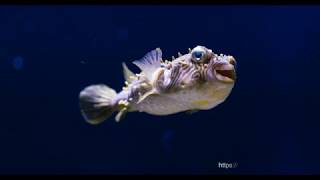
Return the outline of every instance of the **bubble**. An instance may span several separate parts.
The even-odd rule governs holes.
[[[24,59],[20,56],[16,56],[12,61],[12,65],[15,70],[21,70],[23,68],[24,64]]]

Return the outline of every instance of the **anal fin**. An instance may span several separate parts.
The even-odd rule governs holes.
[[[118,106],[120,110],[117,114],[115,118],[116,123],[117,122],[120,122],[120,120],[124,119],[125,116],[129,110],[130,106],[130,103],[126,100],[120,100],[118,104]]]
[[[128,109],[126,108],[124,108],[120,110],[117,114],[115,118],[116,122],[120,122],[121,120],[125,118],[126,114],[128,113]]]

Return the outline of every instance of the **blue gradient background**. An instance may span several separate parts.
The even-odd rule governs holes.
[[[320,23],[320,6],[148,6],[60,6],[0,6],[0,80],[1,84],[0,149],[0,174],[191,174],[320,174],[319,107]],[[157,47],[162,48],[164,57],[169,59],[179,51],[183,53],[197,45],[206,45],[216,53],[232,54],[238,62],[238,81],[232,93],[225,103],[209,111],[202,111],[189,116],[184,113],[161,117],[148,115],[143,113],[131,113],[120,123],[109,120],[99,126],[93,126],[86,124],[80,114],[78,106],[78,93],[87,85],[104,82],[119,91],[124,83],[122,73],[121,62],[126,62],[133,71],[140,72],[131,62],[142,57],[147,52]],[[238,163],[238,167],[231,169],[218,168],[218,162]]]

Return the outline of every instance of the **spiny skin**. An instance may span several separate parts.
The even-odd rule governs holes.
[[[222,54],[218,55],[203,46],[197,46],[184,55],[178,52],[178,58],[172,57],[172,61],[162,59],[162,51],[158,48],[149,52],[141,59],[132,63],[136,65],[141,69],[141,73],[135,74],[130,71],[123,62],[124,76],[126,80],[122,91],[118,93],[113,89],[103,84],[88,86],[80,92],[79,101],[81,112],[86,121],[91,124],[99,124],[110,117],[114,112],[118,112],[115,118],[117,122],[124,118],[126,113],[136,111],[143,112],[155,115],[167,115],[185,111],[207,110],[212,108],[225,101],[234,86],[236,80],[235,59],[231,56],[227,56]]]
[[[224,101],[232,89],[235,81],[229,78],[229,82],[218,80],[214,73],[214,70],[216,66],[230,65],[230,61],[236,61],[231,57],[222,55],[218,56],[204,47],[203,48],[207,54],[200,62],[192,60],[192,52],[184,55],[180,54],[178,58],[171,61],[166,60],[161,62],[161,67],[154,73],[154,77],[151,82],[144,76],[143,72],[137,75],[131,83],[127,83],[127,85],[122,92],[121,91],[115,100],[115,103],[123,102],[127,102],[129,112],[138,111],[156,115],[167,115],[183,111],[198,109],[210,109]],[[153,89],[155,92],[145,98],[142,102],[137,103],[142,96]],[[231,73],[235,73],[235,69],[230,69]]]

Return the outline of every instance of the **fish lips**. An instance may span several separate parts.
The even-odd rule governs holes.
[[[231,63],[229,64],[219,64],[214,67],[214,74],[216,78],[220,81],[228,83],[234,83],[237,77],[236,74],[235,68],[233,64]]]

